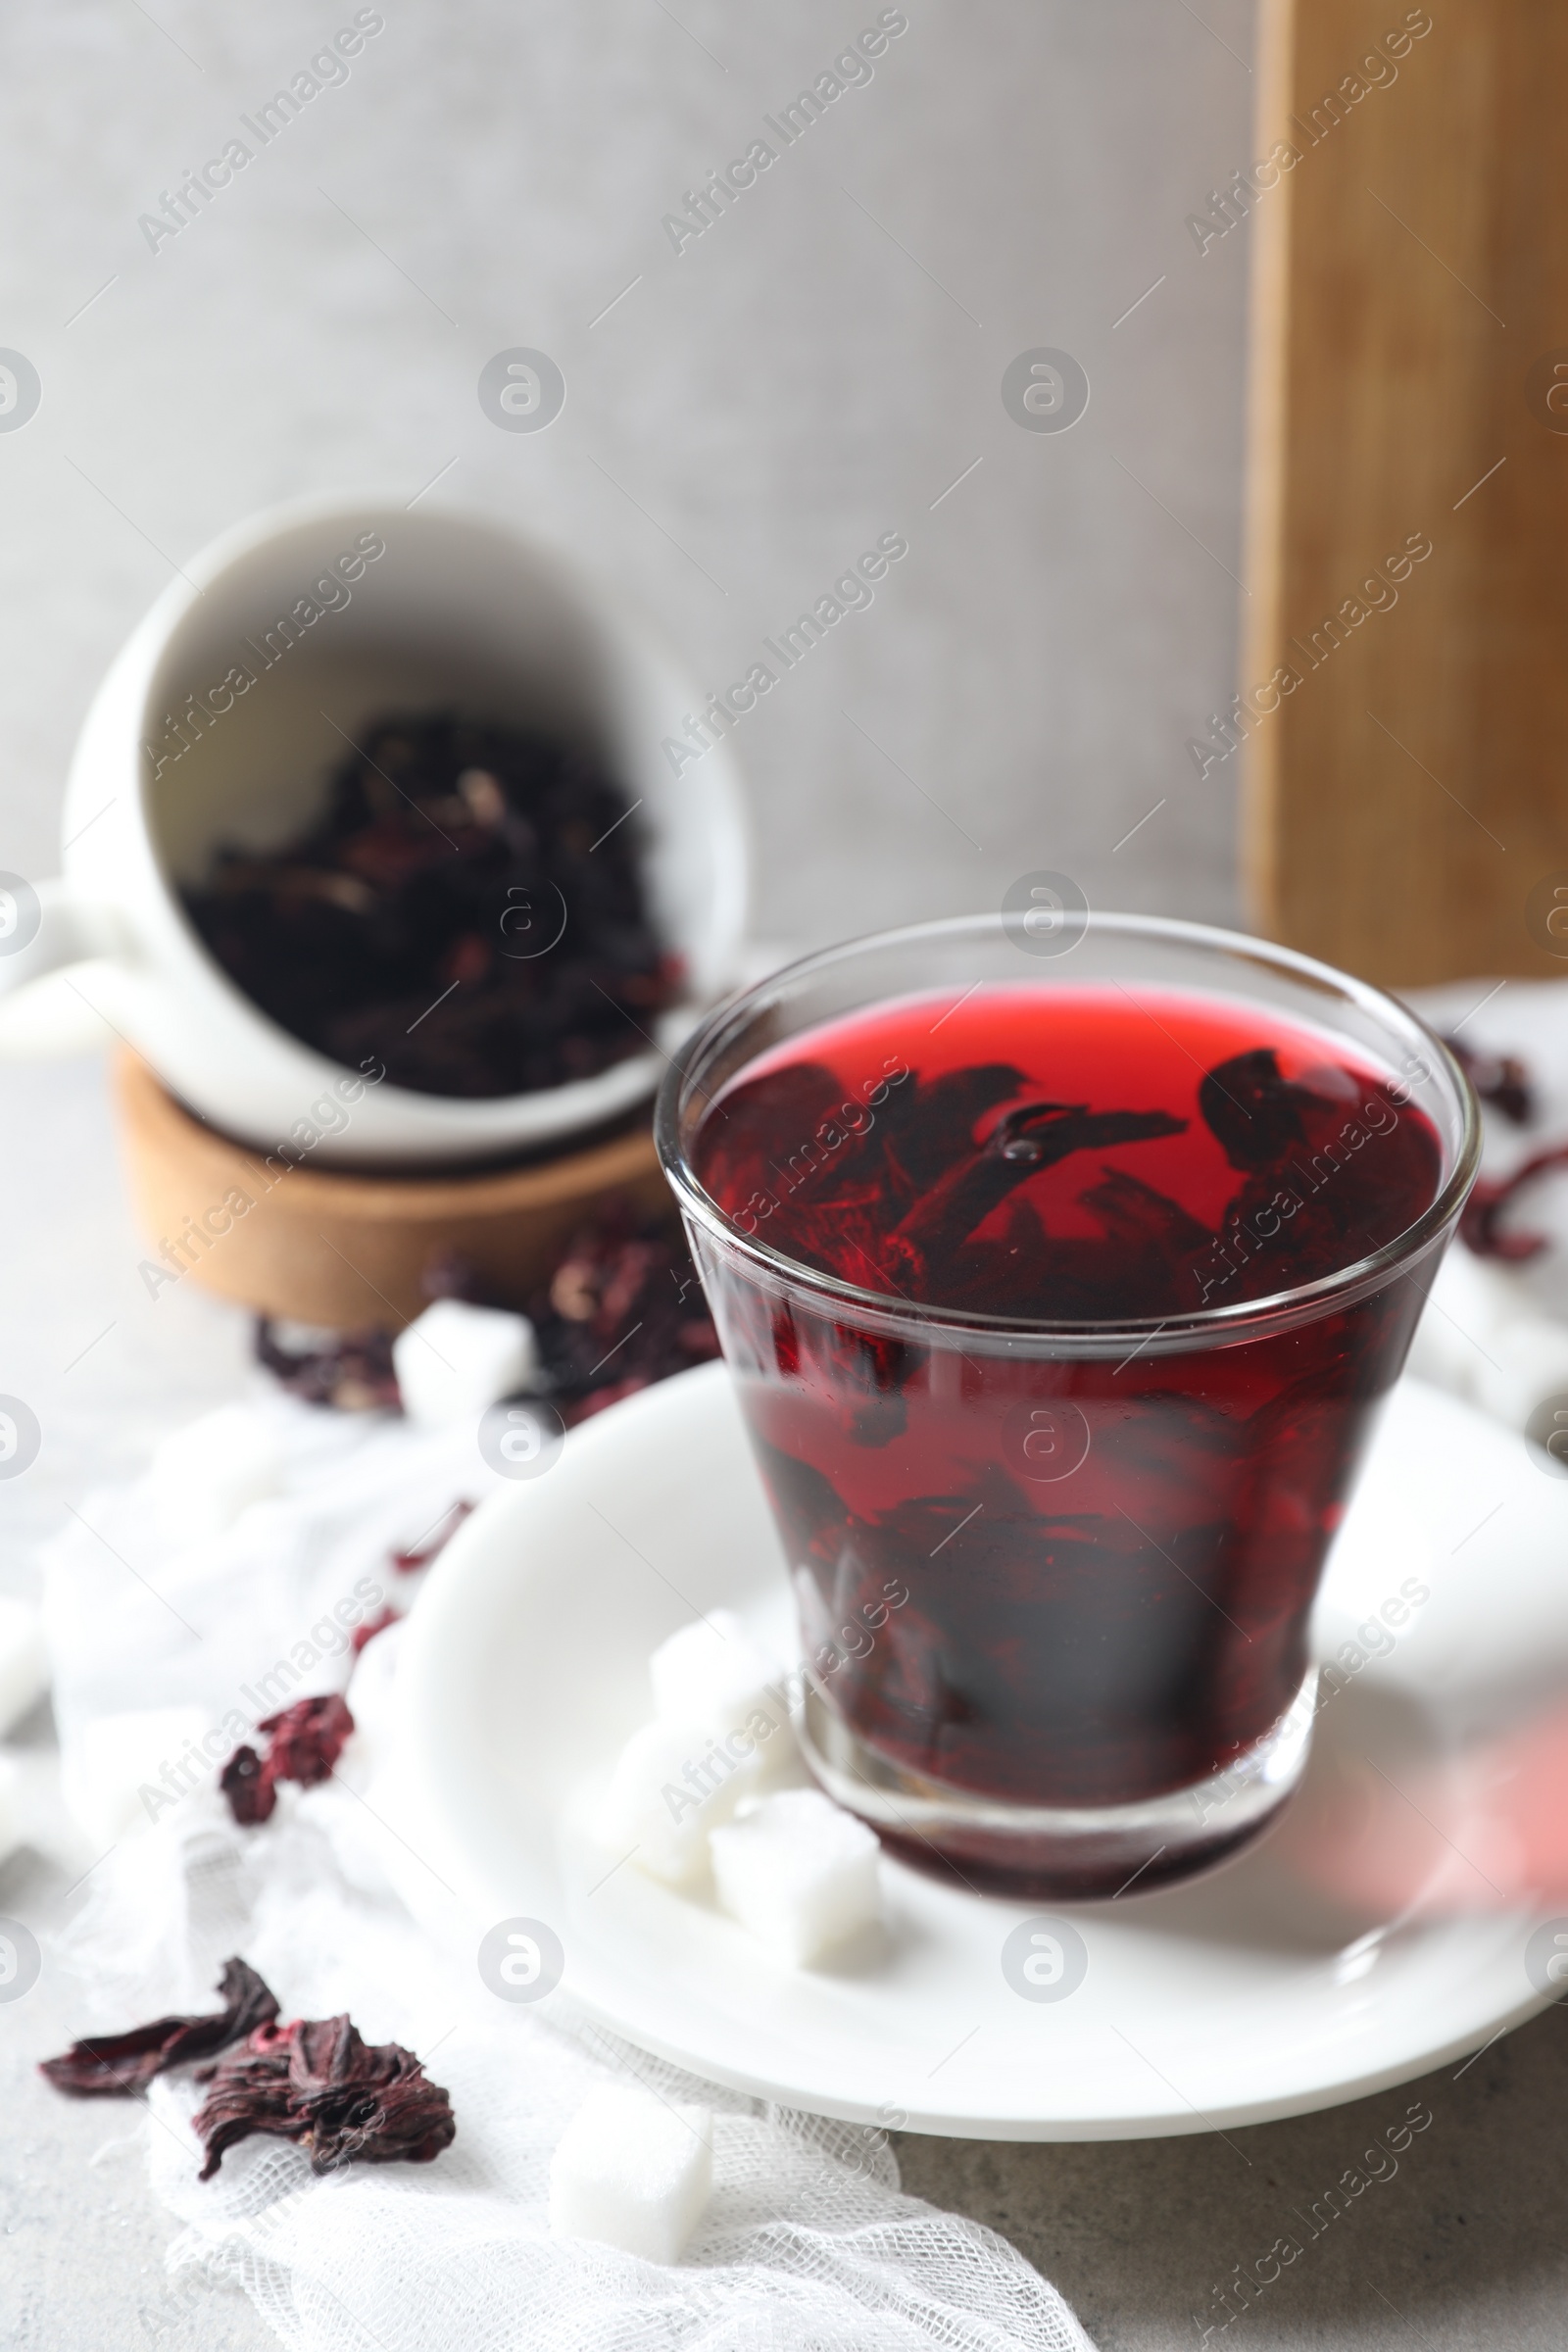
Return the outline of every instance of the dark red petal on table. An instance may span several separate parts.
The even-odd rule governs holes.
[[[718,1354],[718,1341],[690,1255],[679,1240],[629,1199],[615,1198],[570,1239],[538,1290],[525,1302],[537,1338],[546,1391],[568,1426],[610,1402]],[[265,1318],[257,1330],[257,1355],[292,1393],[314,1402],[349,1407],[398,1403],[387,1332],[359,1334],[306,1354],[282,1349]],[[516,1304],[494,1298],[478,1269],[450,1251],[430,1261],[421,1282],[427,1297],[459,1297],[477,1304]],[[398,1571],[426,1566],[471,1505],[456,1505],[431,1540],[391,1556]],[[857,1207],[855,1233],[862,1246],[876,1241],[875,1186],[867,1186]],[[846,1231],[844,1208],[837,1201],[824,1217],[824,1230],[837,1245]]]
[[[207,2153],[200,2177],[207,2180],[216,2172],[227,2147],[258,2132],[298,2139],[303,2128],[291,2114],[288,2089],[289,2052],[302,2027],[297,2021],[284,2027],[264,2023],[241,2046],[206,2070],[198,2079],[213,2084],[193,2123]]]
[[[275,1774],[252,1746],[242,1744],[228,1759],[220,1776],[220,1789],[227,1801],[233,1818],[243,1826],[256,1826],[270,1818],[275,1807]]]
[[[261,1721],[256,1729],[271,1739],[268,1764],[274,1779],[290,1780],[309,1787],[327,1780],[355,1724],[345,1700],[336,1693],[302,1700]]]
[[[1500,1217],[1520,1191],[1539,1176],[1554,1168],[1568,1165],[1568,1145],[1560,1145],[1535,1154],[1506,1180],[1477,1182],[1461,1214],[1459,1232],[1462,1240],[1478,1254],[1516,1263],[1534,1257],[1548,1246],[1546,1236],[1539,1234],[1504,1234],[1500,1229]]]
[[[251,1827],[267,1820],[274,1809],[276,1783],[286,1780],[310,1787],[328,1779],[355,1723],[345,1700],[336,1693],[304,1699],[259,1722],[256,1732],[269,1742],[266,1755],[245,1744],[232,1753],[220,1776],[220,1787],[237,1823]]]
[[[342,1335],[329,1346],[304,1350],[285,1349],[275,1338],[271,1319],[264,1316],[257,1319],[254,1344],[257,1359],[275,1376],[285,1390],[307,1402],[351,1410],[395,1407],[400,1402],[391,1355],[392,1334],[381,1329]]]
[[[170,2016],[119,2034],[96,2036],[76,2042],[63,2056],[41,2062],[40,2070],[60,2090],[78,2097],[130,2095],[144,2090],[156,2076],[173,2067],[210,2057],[242,2036],[267,2028],[278,2013],[277,2001],[257,1972],[237,1956],[225,1962],[219,1988],[225,2006],[220,2013],[199,2016]]]
[[[1499,1110],[1512,1124],[1524,1126],[1532,1123],[1536,1107],[1531,1080],[1526,1065],[1514,1055],[1495,1055],[1472,1049],[1450,1034],[1442,1041],[1463,1069],[1480,1099]]]
[[[420,2062],[401,2044],[367,2045],[347,2015],[321,2021],[299,2021],[285,2028],[265,2027],[210,2071],[211,2090],[194,2123],[208,2152],[201,2178],[215,2174],[226,2149],[255,2132],[288,2137],[306,2146],[315,2172],[324,2174],[351,2162],[430,2161],[452,2142],[456,2129],[448,2092],[425,2079]]]
[[[390,1555],[395,1571],[406,1573],[416,1571],[430,1564],[476,1506],[471,1500],[458,1499],[451,1505],[431,1533],[415,1547],[395,1550]]]
[[[354,1630],[351,1642],[352,1652],[357,1657],[374,1637],[400,1621],[400,1613],[388,1605],[383,1607],[376,1615]]]

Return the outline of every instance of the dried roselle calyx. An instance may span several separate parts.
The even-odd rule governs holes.
[[[570,1240],[548,1284],[527,1302],[551,1395],[568,1427],[619,1397],[717,1354],[717,1340],[688,1252],[664,1227],[638,1216],[627,1202],[611,1205]]]
[[[808,1181],[824,1156],[812,1139],[841,1103],[843,1091],[831,1072],[814,1062],[803,1061],[762,1081],[741,1086],[720,1101],[710,1114],[707,1132],[711,1158],[710,1182],[738,1204],[752,1199],[761,1214],[771,1214],[776,1196],[790,1196]],[[765,1145],[750,1114],[756,1100],[765,1101],[771,1121]]]
[[[886,1133],[886,1163],[896,1182],[906,1188],[909,1203],[956,1162],[967,1159],[975,1151],[974,1129],[982,1116],[1001,1103],[1014,1101],[1029,1089],[1028,1077],[1008,1062],[974,1064],[926,1081],[915,1075],[892,1092],[879,1115]]]
[[[269,2021],[251,2034],[241,2045],[197,2078],[214,2085],[193,2120],[207,2156],[199,2177],[204,2180],[214,2176],[227,2147],[259,2132],[297,2139],[303,2132],[291,2112],[288,2085],[289,2053],[300,2029],[298,2022],[281,2028]]]
[[[501,1303],[495,1297],[492,1288],[472,1261],[456,1250],[448,1249],[436,1253],[427,1263],[420,1277],[420,1289],[428,1300],[455,1298],[474,1305],[493,1305]]]
[[[290,2098],[307,2126],[303,2134],[316,2173],[326,2173],[350,2162],[431,2161],[454,2139],[456,2127],[447,2090],[425,2079],[420,2062],[401,2044],[368,2045],[345,2016],[302,2027],[290,2060]]]
[[[1469,1048],[1455,1036],[1447,1035],[1441,1041],[1459,1063],[1480,1101],[1499,1110],[1512,1124],[1523,1126],[1532,1123],[1536,1111],[1534,1092],[1527,1066],[1516,1056],[1492,1054]]]
[[[888,1195],[860,1190],[793,1210],[794,1243],[809,1260],[857,1287],[885,1294],[890,1286],[908,1290],[924,1263],[918,1250],[888,1230],[889,1218],[901,1212]]]
[[[1388,1238],[1390,1201],[1430,1197],[1436,1188],[1441,1157],[1431,1126],[1419,1113],[1397,1106],[1381,1081],[1346,1067],[1323,1066],[1294,1083],[1283,1079],[1271,1048],[1234,1057],[1209,1072],[1199,1094],[1205,1119],[1244,1181],[1225,1208],[1212,1255],[1193,1265],[1198,1305],[1263,1297],[1335,1273],[1375,1250]]]
[[[269,1763],[274,1777],[313,1787],[328,1778],[355,1724],[345,1700],[336,1693],[304,1699],[259,1722],[257,1731],[270,1738]]]
[[[1527,1233],[1511,1234],[1502,1232],[1500,1219],[1521,1191],[1539,1176],[1568,1164],[1568,1144],[1536,1153],[1507,1179],[1477,1182],[1460,1216],[1459,1237],[1475,1253],[1516,1263],[1535,1257],[1548,1246],[1546,1235]]]
[[[689,1253],[665,1227],[617,1198],[573,1236],[547,1282],[526,1303],[537,1337],[545,1379],[566,1425],[621,1396],[717,1355],[719,1346]],[[308,1401],[351,1409],[396,1406],[399,1400],[388,1332],[375,1331],[341,1337],[324,1334],[314,1348],[288,1348],[279,1327],[264,1317],[257,1322],[256,1355],[291,1393]],[[502,1303],[470,1263],[449,1252],[427,1267],[422,1286],[430,1297],[459,1297],[477,1304]],[[422,1567],[434,1554],[397,1556],[398,1568]]]
[[[941,1287],[947,1270],[959,1262],[965,1242],[1017,1186],[1081,1151],[1108,1148],[1184,1133],[1187,1122],[1162,1111],[1093,1111],[1085,1105],[1034,1102],[1005,1112],[980,1147],[950,1168],[899,1224],[895,1237],[924,1260],[928,1279]]]
[[[354,1630],[351,1639],[351,1652],[356,1658],[375,1637],[400,1621],[400,1613],[387,1604],[373,1617],[366,1621]]]
[[[275,1774],[251,1745],[241,1744],[228,1759],[220,1775],[219,1786],[235,1821],[242,1826],[257,1826],[270,1819],[276,1805]]]
[[[431,1564],[466,1518],[477,1507],[470,1501],[461,1498],[454,1501],[436,1524],[415,1546],[393,1550],[389,1556],[394,1570],[400,1573],[416,1572]]]
[[[1127,1172],[1103,1168],[1099,1182],[1078,1194],[1079,1205],[1097,1217],[1110,1247],[1095,1261],[1097,1311],[1112,1319],[1133,1319],[1150,1313],[1179,1311],[1191,1305],[1195,1293],[1192,1269],[1202,1265],[1214,1249],[1215,1234],[1179,1204]]]
[[[796,1316],[797,1375],[819,1398],[830,1399],[845,1432],[856,1444],[879,1449],[903,1434],[907,1421],[903,1387],[925,1365],[928,1351],[914,1344],[865,1332],[844,1322],[798,1309]]]
[[[41,2062],[40,2070],[57,2088],[75,2097],[131,2095],[143,2091],[154,2078],[173,2067],[210,2057],[240,2037],[268,2028],[278,2015],[278,2003],[261,1977],[242,1959],[232,1956],[224,1965],[219,1987],[224,2006],[220,2013],[191,2017],[170,2016],[122,2034],[79,2040],[63,2056]]]
[[[286,1780],[311,1787],[328,1779],[355,1723],[345,1700],[336,1693],[304,1699],[259,1722],[256,1732],[269,1742],[266,1754],[243,1744],[228,1759],[220,1776],[220,1787],[240,1826],[255,1826],[268,1820],[275,1808],[277,1783]]]
[[[318,1345],[296,1349],[284,1345],[275,1320],[263,1315],[256,1320],[254,1347],[257,1360],[276,1377],[283,1389],[307,1402],[350,1410],[396,1408],[399,1398],[391,1351],[391,1334],[378,1329],[344,1335],[328,1335]]]
[[[216,960],[277,1024],[337,1062],[360,1068],[375,1057],[392,1083],[442,1098],[495,1099],[589,1076],[642,1051],[649,1019],[680,995],[682,962],[663,943],[648,892],[637,819],[620,788],[583,749],[504,724],[448,713],[392,715],[367,723],[334,778],[325,810],[312,826],[266,858],[224,847],[204,885],[183,894],[188,915]]]
[[[1283,1078],[1274,1049],[1264,1048],[1237,1055],[1207,1071],[1198,1093],[1201,1114],[1234,1168],[1246,1172],[1273,1166],[1293,1148],[1306,1142],[1301,1113],[1307,1090]]]
[[[256,2132],[286,2137],[306,2147],[315,2173],[326,2174],[352,2162],[430,2162],[451,2143],[457,2131],[448,2092],[425,2078],[421,2063],[401,2044],[368,2045],[345,2014],[323,2021],[297,2021],[285,2027],[265,2026],[203,2076],[212,2088],[193,2122],[208,2153],[200,2178],[213,2177],[226,2149]]]

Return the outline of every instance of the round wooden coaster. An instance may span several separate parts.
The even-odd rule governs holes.
[[[472,1265],[497,1302],[520,1305],[576,1226],[613,1195],[629,1199],[641,1212],[674,1217],[673,1203],[646,1127],[557,1157],[465,1175],[404,1176],[343,1172],[248,1149],[198,1120],[169,1094],[141,1058],[122,1051],[114,1073],[121,1144],[134,1210],[149,1244],[141,1278],[153,1295],[184,1277],[263,1313],[346,1332],[374,1325],[399,1327],[429,1303],[421,1279],[435,1260],[453,1251]]]

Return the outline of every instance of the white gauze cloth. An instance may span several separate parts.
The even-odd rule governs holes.
[[[399,1900],[375,1785],[388,1760],[369,1716],[326,1786],[283,1789],[271,1821],[246,1832],[229,1821],[211,1769],[187,1738],[148,1783],[134,1824],[95,1862],[82,1914],[59,1956],[81,1978],[81,2034],[129,2026],[163,2012],[209,2010],[221,1960],[237,1951],[262,1972],[289,2017],[350,2014],[368,2041],[402,2041],[452,2093],[457,2140],[431,2165],[356,2166],[319,2180],[293,2144],[258,2137],[231,2149],[206,2184],[189,2120],[202,2094],[187,2074],[154,2083],[145,2131],[157,2193],[186,2226],[168,2257],[174,2279],[237,2282],[294,2352],[908,2352],[935,2344],[960,2352],[1086,2352],[1090,2342],[1057,2293],[992,2230],[904,2195],[886,2133],[773,2108],[692,2079],[575,2021],[506,2003],[421,1932]],[[45,1609],[67,1778],[82,1769],[94,1720],[134,1710],[195,1710],[219,1730],[305,1695],[345,1688],[352,1663],[342,1623],[371,1588],[402,1605],[418,1580],[391,1568],[390,1548],[415,1544],[459,1496],[478,1501],[494,1483],[468,1430],[424,1434],[392,1417],[334,1417],[270,1395],[249,1405],[277,1443],[284,1491],[248,1507],[226,1533],[180,1544],[151,1480],[90,1495],[49,1557]],[[661,2268],[600,2244],[552,2240],[546,2224],[549,2158],[568,2120],[594,2083],[613,2075],[713,2110],[714,2195],[681,2265]]]

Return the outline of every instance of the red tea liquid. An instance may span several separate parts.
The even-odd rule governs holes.
[[[713,1102],[696,1142],[698,1179],[737,1225],[802,1266],[926,1308],[1081,1327],[1143,1324],[1091,1357],[1043,1356],[1020,1337],[887,1336],[796,1292],[774,1296],[699,1237],[704,1275],[801,1596],[805,1633],[836,1708],[861,1739],[905,1770],[981,1796],[1056,1807],[1118,1806],[1203,1782],[1263,1739],[1301,1690],[1307,1614],[1378,1402],[1397,1376],[1423,1297],[1409,1267],[1368,1297],[1273,1336],[1169,1349],[1152,1328],[1200,1310],[1264,1299],[1342,1271],[1407,1232],[1436,1199],[1444,1175],[1441,1140],[1400,1080],[1329,1038],[1240,1002],[1158,989],[983,986],[964,997],[908,998],[824,1025],[749,1064]],[[843,1630],[882,1619],[868,1647]]]

